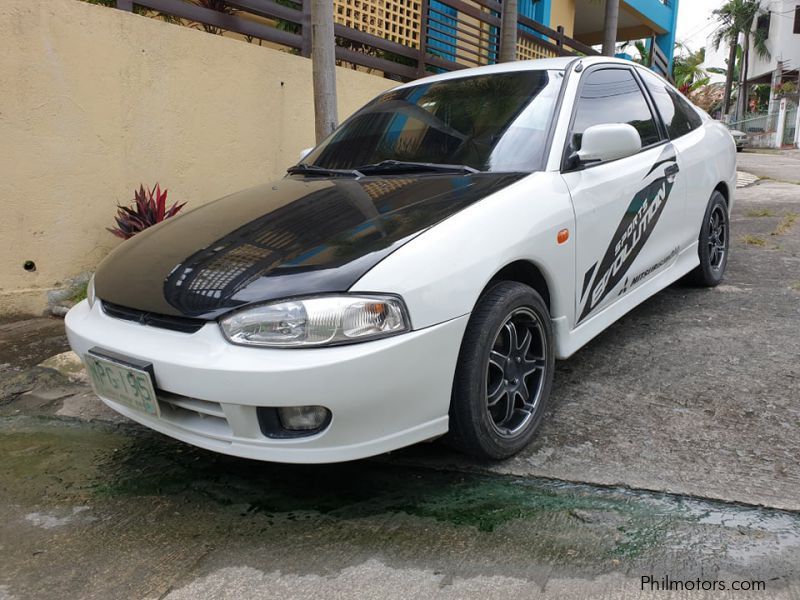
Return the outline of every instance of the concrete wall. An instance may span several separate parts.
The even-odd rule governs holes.
[[[569,37],[573,37],[575,16],[575,0],[552,0],[549,24],[550,28],[555,29],[559,26],[565,27],[565,34]]]
[[[104,229],[113,224],[116,203],[127,203],[140,183],[167,187],[171,201],[189,201],[189,209],[231,192],[280,176],[296,159],[300,150],[314,143],[311,62],[305,58],[75,0],[1,0],[0,5],[0,313],[40,313],[45,307],[46,293],[82,271],[90,270],[120,241]],[[347,69],[337,69],[341,118],[393,84],[388,80]],[[28,259],[36,263],[36,271],[26,272],[22,266]]]

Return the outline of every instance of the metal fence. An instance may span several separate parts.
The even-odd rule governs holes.
[[[388,78],[405,81],[435,73],[494,63],[499,53],[499,45],[502,5],[494,0],[420,0],[420,29],[417,43],[413,45],[400,43],[339,23],[334,26],[337,60],[359,66],[380,71]],[[116,0],[116,8],[131,11],[137,6],[171,18],[200,24],[204,27],[232,32],[287,48],[307,58],[311,53],[311,0],[283,0],[279,3],[272,0],[228,0],[225,4],[234,11],[232,15],[182,0]],[[518,51],[526,58],[553,56],[599,54],[594,49],[565,35],[562,27],[553,30],[520,14],[518,22]]]
[[[777,125],[777,113],[761,113],[757,114],[750,114],[747,118],[736,121],[732,121],[727,124],[729,129],[738,130],[750,134],[775,133]]]

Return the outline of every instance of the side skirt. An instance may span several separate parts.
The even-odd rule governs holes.
[[[566,316],[552,320],[555,336],[556,356],[560,359],[567,358],[574,353],[620,318],[641,303],[687,274],[699,264],[698,249],[698,242],[694,243],[683,250],[672,265],[612,304],[571,331]]]

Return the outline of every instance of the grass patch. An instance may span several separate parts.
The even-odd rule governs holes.
[[[752,210],[749,210],[746,214],[747,217],[755,218],[766,217],[772,217],[777,216],[775,213],[768,209],[756,209]]]
[[[800,281],[796,281],[792,283],[789,285],[790,289],[796,291],[800,291]]]
[[[754,246],[764,247],[767,241],[762,237],[754,235],[747,234],[742,237],[741,240],[744,244]]]
[[[88,282],[85,282],[75,289],[75,290],[68,300],[73,303],[73,305],[78,303],[87,298]]]
[[[793,227],[796,222],[798,218],[798,213],[786,213],[781,220],[774,231],[772,233],[773,236],[783,235],[789,231]]]

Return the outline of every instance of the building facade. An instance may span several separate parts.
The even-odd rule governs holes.
[[[759,34],[764,37],[769,54],[762,56],[751,48],[747,69],[747,83],[751,85],[756,84],[770,84],[770,97],[767,116],[764,120],[763,136],[776,147],[791,147],[800,145],[800,113],[798,109],[800,86],[800,2],[796,0],[761,0],[762,13],[753,24],[753,35]],[[751,132],[759,124],[756,119],[754,122],[746,121],[740,126]]]
[[[470,64],[490,64],[496,61],[499,41],[499,29],[482,22],[476,13],[488,13],[498,17],[502,6],[494,1],[456,0],[334,0],[336,22],[417,49],[424,35],[428,52],[459,63],[463,59]],[[590,46],[601,44],[603,33],[605,2],[596,0],[519,0],[518,7],[519,14],[552,29],[562,28],[565,35]],[[673,52],[678,5],[678,0],[621,0],[617,40],[623,42],[644,39],[659,46],[671,64]],[[528,35],[518,41],[517,55],[520,60],[553,56],[554,52],[544,44],[539,44]],[[537,33],[527,28],[534,37]],[[526,31],[526,26],[520,25],[521,30]]]
[[[779,74],[783,80],[797,80],[798,70],[800,66],[800,2],[796,0],[762,0],[761,6],[764,13],[755,21],[754,30],[761,29],[766,35],[766,45],[769,50],[769,56],[759,56],[757,52],[751,51],[748,63],[748,83],[773,83],[773,77]]]

